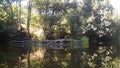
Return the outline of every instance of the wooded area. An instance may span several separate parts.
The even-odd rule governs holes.
[[[118,13],[110,2],[110,0],[0,0],[0,68],[119,68],[120,66],[120,42],[120,14]]]
[[[96,40],[102,42],[107,42],[112,40],[116,40],[116,42],[119,35],[119,27],[120,25],[119,20],[120,20],[118,15],[115,11],[111,4],[110,4],[109,0],[82,0],[84,1],[69,0],[28,0],[28,3],[26,0],[26,4],[28,5],[23,6],[22,4],[23,0],[1,0],[0,3],[0,41],[2,42],[10,40],[25,40],[29,38],[29,37],[32,39],[49,39],[47,40],[54,39],[81,39],[82,37],[86,37],[90,39],[88,40],[94,41]]]

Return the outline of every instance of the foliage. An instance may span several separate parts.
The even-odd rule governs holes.
[[[69,30],[66,31],[66,33],[68,33],[67,31],[70,31],[70,35],[71,37],[76,39],[80,39],[82,35],[82,33],[84,33],[89,30],[92,29],[99,35],[107,35],[111,37],[113,33],[113,31],[114,23],[112,17],[113,19],[113,13],[112,15],[113,11],[112,11],[113,9],[111,5],[110,5],[108,0],[107,1],[103,1],[95,0],[97,1],[91,0],[84,0],[84,1],[80,3],[74,2],[76,1],[71,2],[57,1],[59,0],[54,1],[40,0],[36,0],[34,4],[35,4],[35,7],[39,13],[40,17],[40,22],[43,28],[45,36],[47,36],[45,37],[49,39],[53,37],[54,37],[54,33],[56,33],[56,29],[63,28],[62,22],[63,23],[65,19],[66,21],[67,19],[67,23],[64,24],[65,26],[64,28]],[[62,33],[61,31],[60,34]]]
[[[84,36],[81,38],[82,42],[82,47],[84,48],[88,48],[89,46],[89,38],[88,38],[85,36]]]
[[[42,66],[42,61],[38,60],[31,60],[30,62],[31,64],[31,68],[41,68]],[[27,66],[26,65],[26,67],[27,67]]]
[[[5,40],[4,39],[6,38],[13,37],[13,33],[16,33],[17,27],[17,23],[16,25],[17,20],[16,16],[17,18],[17,16],[15,8],[17,7],[13,6],[12,6],[10,1],[8,0],[5,1],[0,3],[1,7],[0,5],[0,31],[1,39]],[[14,13],[14,14],[13,15],[13,13]]]
[[[113,9],[114,8],[110,5],[109,0],[86,0],[78,2],[75,1],[67,2],[67,0],[37,0],[33,1],[29,7],[33,8],[32,9],[32,13],[30,15],[30,11],[26,12],[26,10],[28,6],[24,6],[24,8],[22,7],[21,2],[23,0],[1,0],[0,3],[0,22],[5,25],[0,25],[2,30],[0,30],[0,32],[5,31],[9,31],[8,33],[11,35],[17,31],[17,29],[22,29],[21,26],[22,23],[29,23],[25,26],[28,26],[28,28],[30,24],[31,29],[30,30],[34,29],[43,30],[43,33],[45,37],[45,39],[51,39],[66,38],[81,39],[83,35],[83,34],[87,33],[91,29],[95,31],[95,33],[99,36],[106,36],[109,38],[113,39],[114,36],[115,38],[119,25],[118,26],[119,22],[118,16],[114,13]],[[30,23],[27,22],[28,20],[27,15],[28,17],[27,12],[31,18],[29,16],[29,19]],[[27,20],[27,21],[22,22],[22,16],[24,16],[24,20]],[[15,3],[15,5],[12,4]],[[13,31],[10,31],[11,30]]]
[[[103,35],[109,33],[111,33],[111,29],[112,29],[111,25],[113,25],[112,18],[111,19],[112,15],[111,13],[112,13],[111,7],[112,8],[109,4],[109,1],[100,1],[96,0],[98,1],[91,1],[89,4],[89,1],[86,1],[89,5],[86,4],[87,7],[84,8],[84,10],[87,9],[88,10],[87,6],[88,7],[90,7],[89,11],[87,12],[89,16],[90,17],[85,17],[88,18],[85,24],[87,24],[83,27],[85,27],[84,30],[88,30],[92,29],[96,31],[98,34],[102,34]],[[90,19],[92,20],[89,20]]]
[[[36,14],[32,14],[31,19],[31,24],[30,22],[31,27],[39,29],[41,27],[40,24],[39,19],[40,17]]]

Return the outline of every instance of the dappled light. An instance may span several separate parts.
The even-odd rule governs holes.
[[[120,45],[120,13],[119,15],[120,9],[119,4],[119,0],[112,1],[114,0],[0,0],[0,68],[120,68]]]

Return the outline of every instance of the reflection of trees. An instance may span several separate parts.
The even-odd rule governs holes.
[[[81,60],[82,60],[82,61],[87,63],[87,65],[90,65],[88,66],[95,68],[93,67],[97,68],[100,67],[104,67],[105,65],[111,63],[109,62],[113,61],[115,52],[114,49],[114,47],[112,46],[99,46],[101,47],[97,47],[99,48],[97,49],[91,54],[90,55],[88,51],[90,50],[86,51],[83,51],[82,55],[83,53],[82,57],[83,56]],[[83,64],[84,64],[84,63],[83,62]]]
[[[47,50],[45,54],[44,59],[41,64],[42,68],[49,68],[47,67],[52,68],[57,68],[55,67],[60,68],[83,68],[94,67],[92,68],[104,67],[108,64],[110,64],[116,57],[116,55],[115,55],[117,51],[115,49],[114,51],[114,46],[100,46],[99,48],[98,46],[98,50],[97,48],[93,53],[89,53],[89,50],[87,49],[81,49],[75,50],[77,49],[71,50]]]
[[[30,61],[30,56],[29,56],[31,51],[31,47],[29,43],[25,43],[21,42],[22,43],[18,42],[20,43],[11,43],[9,46],[7,43],[4,47],[3,43],[1,48],[0,46],[0,56],[1,54],[0,58],[3,60],[0,60],[0,68],[17,68],[15,67],[19,68],[25,67],[29,66],[25,64],[29,63],[27,62]],[[3,67],[6,66],[8,67]]]
[[[35,68],[39,67],[44,68],[91,68],[89,67],[96,68],[101,67],[103,68],[108,65],[110,65],[110,64],[114,66],[112,63],[114,60],[115,59],[120,56],[119,52],[120,50],[117,46],[113,45],[109,46],[99,46],[99,47],[94,49],[94,52],[91,48],[91,53],[89,52],[90,50],[88,49],[82,49],[84,48],[78,49],[71,49],[73,50],[69,49],[60,50],[46,49],[46,51],[43,47],[43,50],[45,50],[43,54],[44,54],[44,57],[37,59],[38,58],[30,59],[31,63],[31,68]],[[10,66],[14,68],[15,67],[11,65],[16,65],[16,67],[28,67],[26,66],[27,60],[27,51],[30,51],[28,47],[29,46],[25,46],[29,44],[27,43],[25,44],[21,43],[23,44],[18,44],[21,45],[22,45],[22,47],[18,47],[18,45],[17,45],[18,48],[10,50],[8,49],[6,49],[10,51],[6,51],[3,53],[5,53],[3,57],[1,56],[0,57],[1,58],[3,58],[4,62],[8,62],[6,63],[4,63],[8,66]],[[18,64],[18,56],[20,57],[19,62]],[[26,60],[26,62],[22,62],[25,58]],[[4,54],[0,52],[1,55],[2,55]],[[5,57],[5,56],[9,56],[9,57]],[[0,61],[3,62],[1,59]],[[38,52],[39,54],[41,53],[39,52]],[[9,52],[10,54],[7,53]],[[16,51],[17,49],[17,53]],[[32,57],[31,55],[30,57]],[[5,59],[7,58],[7,60]],[[38,49],[39,51],[39,48]],[[12,62],[14,63],[11,63]]]
[[[61,49],[60,51],[58,50],[59,51],[50,50],[46,50],[45,57],[44,56],[44,61],[42,62],[43,64],[42,68],[63,68],[62,62],[66,61],[66,56],[65,58],[64,52],[61,56],[60,53],[61,55]]]
[[[18,60],[16,52],[16,48],[6,46],[6,44],[0,44],[0,68],[12,68],[17,67],[17,58]]]

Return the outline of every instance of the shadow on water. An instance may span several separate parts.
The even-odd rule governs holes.
[[[14,44],[10,45],[6,44],[1,44],[0,47],[0,68],[26,68],[30,65],[29,67],[32,68],[111,68],[119,68],[120,66],[120,56],[119,51],[120,53],[120,49],[119,45],[112,44],[99,46],[94,47],[94,44],[92,49],[92,47],[88,48],[70,49],[64,48],[66,49],[50,49],[39,45],[45,45],[48,43],[40,43],[36,44],[34,43],[30,44],[26,43],[20,43],[18,44]],[[31,44],[31,47],[27,46]],[[29,64],[28,63],[29,61]]]
[[[18,42],[16,46],[16,44],[12,45],[8,44],[0,44],[0,68],[23,68],[22,66],[25,66],[23,67],[25,68],[28,67],[24,64],[22,63],[25,63],[21,61],[26,58],[26,59],[30,59],[28,57],[28,53],[30,53],[30,49],[31,49],[28,45],[28,43],[24,43],[23,45],[23,43],[19,43],[18,45]]]
[[[17,53],[15,48],[7,46],[6,44],[0,44],[0,68],[10,68],[8,67],[14,68],[14,65],[18,64],[17,63]]]

